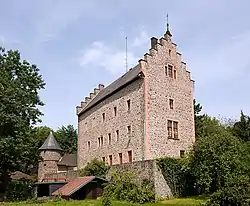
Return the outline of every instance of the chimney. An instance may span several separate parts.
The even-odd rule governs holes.
[[[156,46],[158,42],[158,39],[154,37],[152,37],[151,40],[151,47],[152,49],[156,49]]]
[[[104,85],[103,84],[99,84],[98,87],[99,91],[100,90],[104,89]]]

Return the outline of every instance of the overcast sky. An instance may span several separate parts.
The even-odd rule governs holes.
[[[125,36],[128,36],[128,62],[130,67],[134,66],[137,62],[149,49],[150,37],[154,36],[160,38],[166,30],[166,14],[169,13],[169,19],[174,42],[177,43],[179,52],[181,52],[193,79],[195,80],[195,98],[202,104],[204,112],[216,117],[220,116],[238,118],[241,109],[250,116],[250,97],[249,93],[250,83],[250,0],[185,0],[156,0],[152,1],[146,0],[128,0],[124,1],[112,0],[27,0],[0,0],[0,43],[7,49],[16,49],[20,50],[22,57],[32,63],[37,64],[46,83],[46,89],[41,92],[41,98],[46,105],[42,109],[44,116],[42,125],[46,125],[55,129],[63,125],[72,124],[77,125],[77,119],[74,108],[100,83],[108,84],[125,72]]]

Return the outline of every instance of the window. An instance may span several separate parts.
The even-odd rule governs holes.
[[[177,78],[176,71],[175,69],[174,71],[174,79],[176,79]]]
[[[44,163],[44,166],[46,166],[46,163]]]
[[[101,147],[103,144],[103,136],[100,137],[101,143]]]
[[[169,48],[169,56],[171,56],[171,50]]]
[[[167,127],[168,134],[168,138],[172,138],[172,121],[170,120],[168,120]]]
[[[165,66],[165,75],[168,76],[168,68],[169,67]]]
[[[174,100],[173,99],[169,99],[169,106],[171,110],[172,108],[173,110],[174,106],[173,103],[174,105]]]
[[[102,157],[103,162],[105,162],[105,157]]]
[[[132,151],[128,151],[128,158],[130,164],[132,161]]]
[[[114,116],[117,116],[117,107],[114,107]]]
[[[105,120],[105,113],[102,113],[102,119],[104,123]]]
[[[121,165],[122,163],[122,153],[119,153],[119,161]]]
[[[101,138],[99,136],[98,141],[98,147],[102,146],[101,145]]]
[[[174,135],[174,139],[178,139],[178,122],[174,121],[173,124]]]
[[[108,141],[110,145],[111,143],[111,133],[109,133],[108,136]]]
[[[109,164],[112,165],[112,155],[109,155]]]
[[[119,130],[116,130],[116,139],[118,142],[119,138]]]
[[[171,78],[173,78],[173,66],[169,65],[168,66],[168,76]]]
[[[129,136],[131,133],[131,126],[127,126],[127,131]]]
[[[90,146],[90,141],[88,141],[88,148],[90,148],[91,144]]]
[[[129,112],[130,110],[130,100],[127,100],[127,108]]]
[[[183,158],[185,154],[185,150],[180,150],[180,157]]]

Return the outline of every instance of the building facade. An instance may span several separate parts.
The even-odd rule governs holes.
[[[39,182],[43,181],[46,174],[52,174],[56,173],[65,172],[78,169],[77,168],[76,154],[65,154],[53,135],[52,131],[49,135],[43,144],[39,149],[40,153],[40,157],[38,165],[38,180]]]
[[[77,106],[78,124],[78,150],[77,161],[78,169],[82,168],[90,161],[94,158],[101,159],[111,165],[129,162],[155,159],[164,156],[176,157],[181,156],[190,149],[195,140],[194,117],[193,98],[194,100],[194,81],[191,79],[190,74],[186,69],[186,63],[182,61],[182,56],[177,50],[177,45],[172,42],[172,36],[168,28],[162,39],[151,38],[151,47],[141,60],[139,60],[137,65],[115,81],[106,87],[101,84],[81,102],[81,106]]]

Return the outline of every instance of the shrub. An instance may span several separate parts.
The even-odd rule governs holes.
[[[195,193],[194,189],[194,185],[193,178],[191,175],[188,165],[188,159],[184,158],[183,159],[177,158],[165,157],[157,160],[157,163],[161,170],[166,181],[170,188],[173,195],[178,197],[179,196],[186,196],[191,195]]]
[[[239,177],[234,179],[230,184],[223,188],[212,194],[209,200],[206,205],[209,206],[249,206],[250,204],[250,178],[246,176],[241,176]]]
[[[95,176],[105,178],[106,175],[109,169],[109,166],[106,165],[105,162],[102,161],[95,158],[96,159],[94,159],[86,165],[86,167],[81,170],[80,175],[81,176]]]
[[[104,197],[104,199],[108,197],[108,198],[113,199],[120,201],[125,201],[135,203],[140,203],[140,204],[148,202],[154,202],[155,200],[155,195],[153,185],[151,181],[145,180],[141,182],[139,182],[134,174],[128,171],[120,173],[114,172],[111,175],[111,179],[104,189],[103,199]]]
[[[29,199],[31,199],[33,196],[33,190],[34,182],[30,180],[12,180],[10,183],[9,187],[8,185],[7,199],[13,201],[23,201]]]

